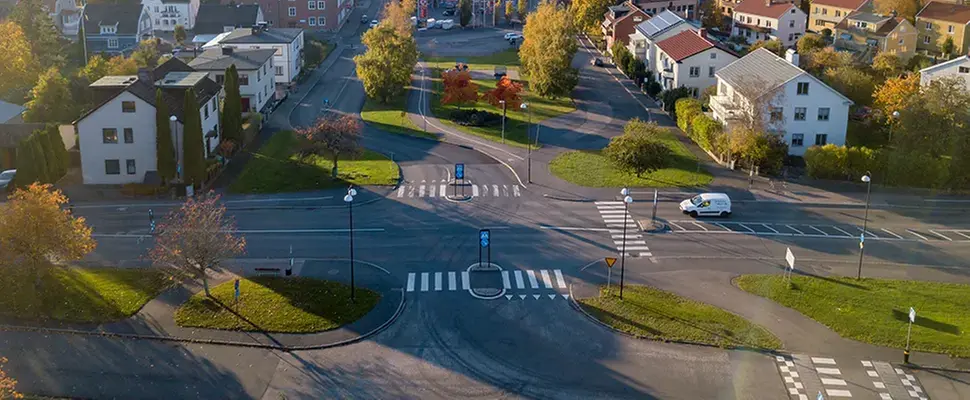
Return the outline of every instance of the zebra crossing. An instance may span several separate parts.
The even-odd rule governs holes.
[[[797,223],[787,223],[726,220],[715,221],[693,220],[667,220],[671,233],[692,234],[741,234],[761,236],[782,236],[857,240],[863,232],[863,227],[851,224]],[[970,229],[932,228],[920,226],[883,228],[870,223],[865,232],[866,240],[970,243]]]
[[[637,257],[641,256],[646,257],[651,257],[652,253],[640,233],[640,228],[636,221],[628,212],[626,207],[622,201],[598,201],[594,203],[604,222],[618,252],[626,252],[627,256]]]
[[[396,190],[396,198],[426,198],[445,197],[455,192],[455,182],[443,180],[439,181],[433,180],[429,182],[411,183],[402,185]],[[522,187],[517,184],[476,184],[469,181],[466,183],[457,185],[457,191],[459,194],[463,193],[472,197],[522,197]]]
[[[519,293],[519,291],[551,290],[555,293],[531,294],[536,300],[544,296],[568,299],[568,294],[558,294],[560,290],[565,291],[569,288],[561,269],[541,270],[500,270],[503,288],[508,292],[516,292],[505,296],[509,300],[516,296],[522,299],[528,298],[528,294]],[[408,274],[406,286],[406,292],[444,292],[467,291],[472,290],[469,271],[446,271],[444,272],[413,272]]]
[[[859,398],[877,400],[927,400],[927,396],[915,376],[908,371],[887,362],[864,360],[841,359],[841,363],[834,358],[813,356],[801,354],[775,355],[776,365],[780,373],[791,400],[807,400],[819,394],[826,399],[849,398]]]

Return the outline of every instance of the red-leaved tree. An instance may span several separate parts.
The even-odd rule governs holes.
[[[362,125],[357,118],[348,114],[335,118],[320,118],[312,126],[296,131],[302,143],[301,153],[305,156],[311,154],[316,154],[331,157],[333,163],[332,170],[332,176],[336,179],[338,172],[338,159],[343,155],[353,156],[360,153],[362,149],[359,142],[362,131]]]
[[[520,94],[522,90],[522,85],[512,80],[507,75],[502,77],[500,81],[496,85],[495,89],[486,92],[482,97],[495,107],[501,107],[501,101],[505,101],[507,109],[518,109],[522,101]]]
[[[14,378],[8,377],[4,371],[0,368],[0,399],[21,399],[25,397],[20,393],[15,390],[17,382]],[[0,366],[8,361],[6,358],[0,356]]]
[[[451,70],[442,72],[442,76],[444,87],[444,95],[441,99],[442,104],[456,104],[460,109],[463,104],[476,102],[479,98],[478,93],[478,85],[472,82],[471,75],[467,70]]]

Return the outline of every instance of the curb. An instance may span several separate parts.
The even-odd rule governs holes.
[[[543,194],[543,197],[551,199],[560,201],[575,202],[587,203],[594,202],[594,199],[584,198],[572,198],[555,195]]]
[[[896,366],[905,367],[913,370],[930,371],[943,372],[966,373],[970,373],[970,368],[943,367],[937,366],[927,365],[923,366],[918,364],[894,363],[890,363],[891,365]]]

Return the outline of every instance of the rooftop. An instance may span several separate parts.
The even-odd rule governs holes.
[[[105,76],[94,82],[90,84],[90,87],[102,88],[115,87],[126,87],[132,84],[137,80],[137,76],[133,75],[119,75],[115,76]]]
[[[690,30],[686,30],[657,43],[657,46],[676,62],[680,61],[696,54],[714,47],[718,47],[727,52],[734,54],[720,45],[715,41],[701,36],[706,34],[703,32],[699,32]]]
[[[648,38],[653,38],[670,28],[686,21],[677,14],[668,9],[663,11],[641,23],[636,26],[636,30]]]
[[[284,28],[268,27],[260,30],[255,30],[252,28],[238,28],[226,33],[215,39],[222,43],[258,43],[287,44],[293,42],[304,31],[299,28]]]
[[[813,0],[811,5],[818,5],[835,7],[845,9],[857,10],[871,0]]]
[[[100,35],[100,26],[118,25],[116,35],[128,35],[137,34],[138,28],[138,24],[142,11],[142,4],[131,4],[92,3],[84,6],[83,16],[85,25],[84,28],[88,35]]]
[[[795,6],[793,3],[789,2],[765,0],[745,0],[736,6],[734,11],[749,14],[767,17],[777,19],[790,9]]]
[[[196,86],[200,82],[208,77],[208,73],[204,72],[186,72],[179,71],[167,73],[162,79],[155,82],[156,86],[164,88],[187,88]]]
[[[772,91],[789,81],[803,75],[843,97],[847,101],[851,101],[837,91],[829,87],[803,70],[793,65],[785,59],[764,48],[758,48],[716,72],[715,76],[735,88],[745,88],[744,96],[759,98]]]
[[[253,70],[258,69],[276,54],[274,49],[260,49],[244,50],[228,48],[210,48],[188,63],[193,69],[210,71],[213,70],[224,70],[231,65],[235,65],[238,70]]]
[[[917,18],[924,18],[964,24],[970,23],[970,6],[966,5],[946,3],[937,1],[931,1],[923,7],[923,9],[917,14]]]
[[[197,35],[219,34],[225,32],[225,27],[241,28],[246,27],[250,27],[257,23],[260,7],[258,4],[239,4],[231,5],[209,4],[202,4],[199,8],[196,21],[193,32]]]

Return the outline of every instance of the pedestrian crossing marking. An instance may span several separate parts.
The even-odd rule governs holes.
[[[514,271],[514,272],[516,284],[517,289],[523,289],[524,287],[524,283],[522,273],[522,271],[518,270]]]
[[[625,252],[626,255],[652,257],[646,242],[640,232],[640,228],[636,221],[628,212],[626,205],[620,201],[600,201],[594,203],[609,233],[616,246],[618,252]]]
[[[568,289],[564,275],[560,269],[543,269],[539,270],[524,270],[501,270],[502,284],[505,290],[517,289],[521,290],[534,289]],[[466,290],[470,290],[470,271],[460,271],[461,288],[458,287],[458,272],[449,271],[447,272],[416,272],[408,273],[406,288],[406,292],[432,292]]]
[[[550,276],[547,270],[541,270],[540,272],[545,288],[552,288],[552,283],[550,277]]]
[[[440,291],[442,286],[442,273],[440,272],[436,272],[434,278],[434,285],[435,291]]]
[[[503,287],[506,289],[510,289],[511,287],[510,279],[509,275],[509,271],[505,270],[502,271]]]
[[[396,198],[428,198],[445,197],[455,189],[448,186],[453,184],[453,182],[445,182],[438,184],[435,180],[428,184],[406,184],[399,187],[396,192]],[[517,184],[482,184],[466,183],[465,185],[470,187],[471,197],[522,197],[522,187]]]
[[[426,291],[428,290],[429,282],[429,274],[427,273],[422,273],[421,276],[421,289],[422,291]]]
[[[419,188],[419,197],[425,197],[425,185],[420,185]]]
[[[565,289],[566,287],[565,280],[560,270],[556,269],[555,271],[554,269],[554,273],[558,282],[559,288]]]
[[[450,271],[449,273],[448,271],[449,287],[449,291],[453,291],[456,290],[456,274],[454,271]]]
[[[479,195],[479,191],[478,186],[474,185],[472,185],[472,196],[474,197],[478,197]]]
[[[414,289],[415,279],[415,274],[412,273],[408,275],[407,287],[407,291],[411,293]]]
[[[434,185],[429,185],[429,197],[436,197],[436,186]]]
[[[461,272],[462,286],[463,290],[467,290],[470,288],[469,279],[469,272],[467,271],[463,271]]]
[[[532,270],[527,270],[527,274],[529,279],[530,284],[533,288],[537,288],[538,284],[536,276],[534,271]]]

